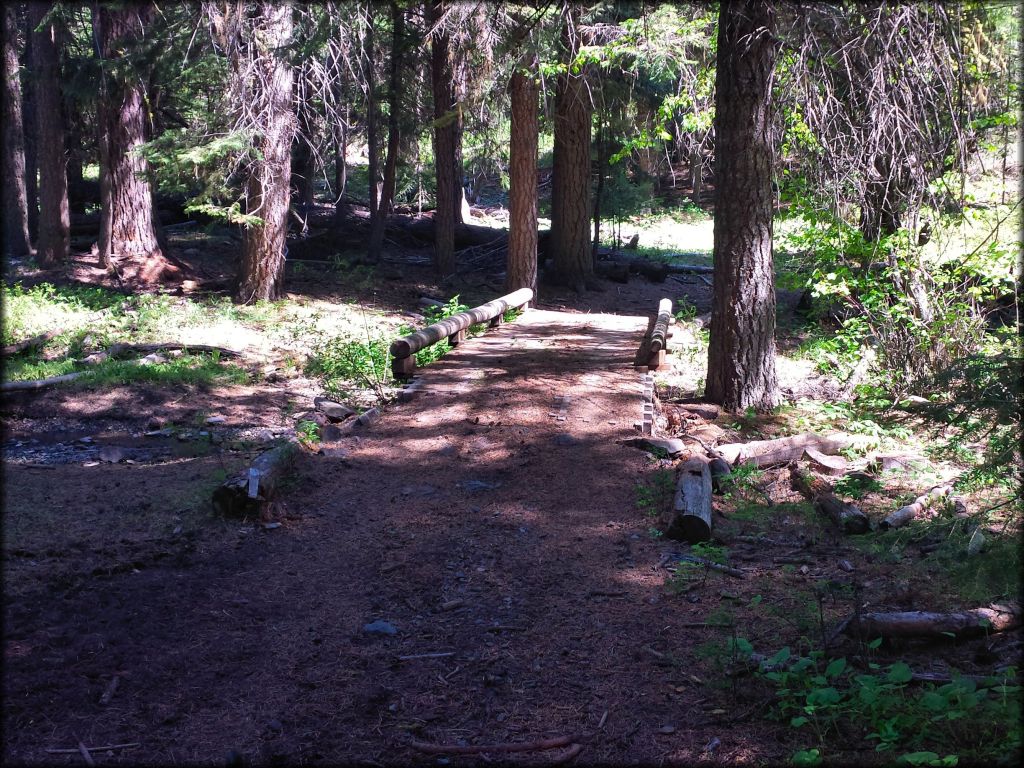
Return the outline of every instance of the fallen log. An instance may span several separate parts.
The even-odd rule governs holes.
[[[72,381],[84,375],[89,372],[84,371],[80,371],[43,379],[8,382],[4,382],[0,391],[4,392],[27,391],[42,389],[62,383]]]
[[[223,347],[200,344],[189,344],[170,342],[168,343],[152,343],[138,344],[116,343],[110,346],[105,352],[112,357],[119,357],[126,354],[145,353],[180,350],[190,352],[197,352],[218,353],[224,357],[240,357],[242,353],[238,351]]]
[[[857,534],[868,532],[870,528],[870,522],[867,516],[857,507],[841,500],[833,494],[831,485],[822,479],[803,472],[795,466],[790,468],[790,474],[792,486],[811,501],[818,512],[827,516],[846,533]]]
[[[950,613],[918,611],[868,613],[852,617],[844,624],[843,633],[855,637],[961,639],[1010,630],[1021,625],[1020,606],[994,605],[988,608],[980,608]]]
[[[722,457],[732,465],[747,463],[753,464],[758,467],[790,463],[800,459],[808,447],[824,454],[834,454],[843,449],[854,446],[864,441],[863,437],[840,433],[821,436],[814,433],[803,434],[768,440],[726,444],[717,446],[717,450]]]
[[[17,354],[29,349],[41,346],[46,342],[57,336],[62,331],[52,330],[30,338],[4,346],[2,352],[3,356],[9,356]]]
[[[215,511],[226,516],[240,516],[259,511],[259,504],[270,500],[284,476],[291,466],[298,449],[298,442],[293,439],[285,443],[269,450],[257,457],[246,471],[225,482],[213,491],[212,503]]]
[[[881,521],[878,528],[885,530],[901,527],[909,522],[938,500],[949,496],[952,492],[952,487],[948,485],[936,487],[915,499],[912,503],[904,506],[893,512]]]
[[[742,570],[718,563],[701,557],[690,555],[679,555],[677,559],[701,564],[708,568],[725,574],[733,577],[743,579],[746,575]]]
[[[707,459],[698,456],[687,461],[682,467],[677,485],[673,508],[673,516],[665,531],[665,537],[696,543],[710,540],[712,525],[712,481]]]

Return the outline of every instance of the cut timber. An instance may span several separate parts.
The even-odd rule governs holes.
[[[1006,631],[1020,626],[1021,620],[1020,606],[994,605],[988,608],[981,608],[951,613],[941,613],[921,611],[864,614],[850,618],[843,630],[848,635],[869,638],[881,637],[888,638],[941,638],[958,639]]]
[[[255,503],[268,501],[291,466],[298,448],[298,441],[290,440],[283,444],[264,452],[254,460],[251,466],[235,477],[227,481],[214,490],[212,501],[214,510],[226,516],[242,516],[259,510]]]
[[[946,485],[936,487],[916,499],[910,504],[904,506],[887,516],[879,525],[880,529],[887,530],[905,525],[938,500],[949,496],[952,492],[951,486]]]
[[[800,459],[808,447],[824,454],[832,454],[863,441],[862,437],[841,433],[834,433],[823,437],[813,433],[805,433],[799,435],[762,441],[755,441],[747,443],[734,443],[717,446],[717,450],[722,457],[731,464],[749,463],[760,467],[790,463]]]
[[[696,543],[710,540],[712,524],[712,481],[707,459],[697,457],[687,461],[682,467],[677,484],[673,510],[673,517],[665,533],[667,537],[692,543]]]
[[[822,453],[814,448],[807,446],[804,450],[804,455],[809,459],[816,469],[831,475],[842,475],[846,470],[848,466],[848,462],[841,456],[833,456]]]
[[[685,445],[682,440],[671,438],[642,437],[624,440],[622,444],[637,448],[655,454],[664,454],[674,458],[686,451]]]
[[[794,466],[789,470],[793,487],[810,500],[819,512],[826,515],[846,533],[855,534],[865,533],[870,530],[870,522],[866,515],[856,506],[844,502],[833,494],[830,484],[823,480],[800,470]]]

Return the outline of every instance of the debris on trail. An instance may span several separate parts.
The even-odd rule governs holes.
[[[1021,609],[1019,605],[1002,605],[994,604],[989,607],[950,613],[918,611],[868,613],[850,617],[837,630],[851,636],[858,637],[957,639],[982,636],[1014,629],[1021,625]]]
[[[918,497],[910,504],[904,506],[888,515],[879,525],[880,530],[887,530],[905,525],[926,509],[939,500],[948,497],[952,492],[952,485],[943,485],[933,488],[928,492]]]
[[[835,433],[823,437],[813,433],[805,433],[799,435],[760,441],[719,445],[716,449],[722,457],[732,465],[747,463],[760,467],[790,463],[801,459],[808,447],[823,454],[832,454],[864,442],[863,436]]]
[[[226,516],[243,516],[258,509],[257,504],[269,501],[283,477],[291,465],[298,449],[298,442],[292,439],[259,455],[246,471],[225,482],[214,490],[212,501],[214,509],[219,513]]]
[[[835,496],[829,483],[794,466],[789,469],[793,487],[810,500],[818,511],[828,517],[846,533],[853,534],[865,533],[870,530],[870,519],[856,506],[845,502]]]
[[[665,537],[696,543],[710,540],[712,527],[712,480],[707,458],[696,457],[690,459],[683,465],[677,483],[672,518],[665,530]]]

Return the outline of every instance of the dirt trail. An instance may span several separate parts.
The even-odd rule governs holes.
[[[632,365],[647,318],[530,311],[519,320],[471,340],[423,372],[418,394],[388,412],[363,435],[342,440],[345,457],[303,456],[278,511],[283,527],[268,531],[226,524],[221,539],[203,538],[166,559],[59,588],[48,585],[6,606],[5,762],[81,763],[81,755],[47,754],[46,748],[138,742],[138,747],[94,755],[99,764],[191,762],[220,763],[232,749],[254,764],[438,764],[408,746],[413,739],[444,744],[514,742],[585,733],[580,763],[691,762],[706,757],[705,745],[722,738],[714,757],[729,763],[751,758],[751,744],[711,724],[705,709],[708,693],[687,671],[708,631],[682,626],[703,619],[708,607],[662,596],[661,545],[647,535],[648,520],[635,507],[634,483],[651,460],[616,441],[633,435],[641,413],[641,376]],[[506,756],[521,764],[552,764],[564,749]],[[122,681],[109,705],[98,702],[115,673]],[[477,764],[479,756],[452,757],[451,764]],[[761,743],[753,754],[764,760],[773,750]]]

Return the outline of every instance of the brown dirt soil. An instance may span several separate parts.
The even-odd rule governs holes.
[[[29,437],[72,456],[55,463],[4,460],[4,764],[82,764],[82,754],[46,751],[131,743],[137,746],[91,753],[97,764],[223,763],[233,753],[254,764],[556,764],[568,749],[439,759],[413,750],[410,742],[484,744],[577,735],[580,764],[774,763],[787,759],[807,738],[765,717],[772,692],[748,676],[726,677],[728,630],[714,625],[728,612],[751,639],[778,647],[814,630],[818,617],[805,615],[815,582],[845,578],[837,563],[845,558],[881,591],[895,576],[897,567],[868,561],[820,522],[801,512],[781,482],[767,490],[776,500],[769,547],[757,525],[716,514],[716,522],[746,580],[708,571],[685,591],[672,589],[666,564],[683,546],[648,534],[662,500],[638,509],[636,487],[673,465],[621,444],[641,415],[641,385],[632,358],[647,322],[665,288],[638,279],[580,298],[546,292],[541,311],[468,342],[423,373],[423,389],[357,435],[341,438],[326,456],[303,451],[266,518],[281,526],[214,518],[207,501],[216,484],[246,467],[273,434],[285,433],[317,392],[301,377],[263,385],[182,392],[136,386],[85,395],[59,390],[5,404],[5,446]],[[414,310],[417,292],[433,287],[425,273],[410,269],[415,279],[374,292],[376,301]],[[190,426],[194,440],[139,436],[164,422]],[[486,278],[457,285],[468,299],[494,295]],[[778,617],[766,623],[746,607],[758,594]],[[697,283],[688,293],[701,312],[708,307],[707,288]],[[105,445],[136,463],[107,463],[98,456]],[[831,625],[848,609],[834,600],[822,609]],[[851,759],[871,759],[871,744],[854,741]],[[795,552],[807,565],[782,565],[772,557]],[[888,594],[875,604],[910,603],[914,596]],[[373,634],[363,627],[385,621],[396,634]],[[107,704],[100,702],[115,676],[120,683]],[[204,425],[210,414],[225,416],[224,424]]]

